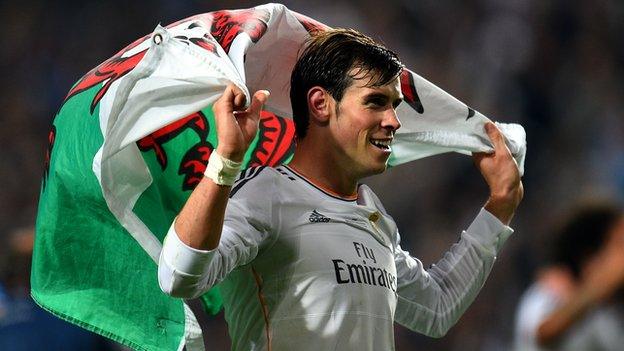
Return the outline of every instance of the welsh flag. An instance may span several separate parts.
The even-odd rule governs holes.
[[[211,343],[202,338],[202,320],[222,307],[218,287],[208,292],[200,299],[184,301],[167,296],[159,290],[156,264],[164,237],[172,221],[203,174],[208,159],[217,142],[214,121],[210,107],[230,81],[247,93],[262,89],[271,90],[271,98],[261,117],[259,132],[245,158],[245,165],[277,165],[289,161],[293,151],[294,128],[289,98],[290,74],[300,49],[311,33],[329,28],[321,23],[276,4],[268,4],[249,9],[218,11],[197,15],[163,27],[131,44],[81,78],[70,90],[52,125],[38,212],[32,274],[32,297],[45,309],[66,320],[139,350],[205,350]],[[488,119],[406,68],[401,75],[401,87],[406,100],[396,109],[404,126],[396,134],[390,166],[449,151],[466,153],[493,150],[482,126]],[[498,124],[506,135],[508,144],[522,169],[525,151],[525,135],[521,125]]]

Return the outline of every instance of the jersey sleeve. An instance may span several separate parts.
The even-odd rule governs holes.
[[[513,231],[484,209],[483,208],[468,228],[461,235],[459,242],[453,245],[438,262],[425,270],[423,264],[400,247],[400,239],[397,234],[395,250],[395,259],[398,281],[397,287],[398,299],[395,315],[395,320],[405,327],[432,337],[442,337],[453,326],[477,295],[484,283],[492,267],[500,248]]]
[[[199,250],[188,246],[181,241],[174,228],[175,220],[172,224],[164,241],[159,261],[158,277],[161,290],[171,296],[187,298],[193,298],[199,296],[221,281],[233,270],[252,261],[261,249],[271,241],[272,229],[273,185],[270,177],[254,175],[248,171],[233,186],[226,209],[222,233],[218,247],[213,250]]]

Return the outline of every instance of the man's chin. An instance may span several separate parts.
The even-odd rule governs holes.
[[[368,174],[364,176],[366,177],[380,174],[384,172],[385,172],[388,167],[387,166],[387,162],[386,162],[382,165],[380,165],[374,168],[370,168]]]

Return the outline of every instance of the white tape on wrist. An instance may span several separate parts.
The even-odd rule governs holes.
[[[215,151],[213,151],[210,156],[204,175],[212,180],[215,184],[220,185],[232,186],[239,174],[243,162],[236,162],[223,157]]]

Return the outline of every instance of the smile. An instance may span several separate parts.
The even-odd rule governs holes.
[[[370,139],[370,143],[376,147],[381,149],[387,151],[391,150],[390,145],[392,143],[392,139],[390,138],[386,139]]]

